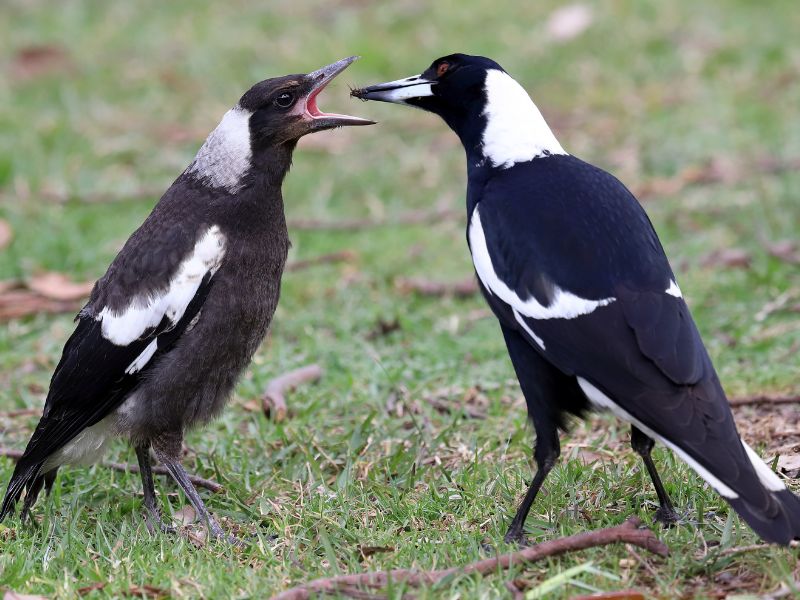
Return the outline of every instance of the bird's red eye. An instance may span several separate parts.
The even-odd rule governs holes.
[[[443,62],[438,65],[437,70],[437,77],[441,77],[442,76],[447,72],[451,65],[447,62]]]

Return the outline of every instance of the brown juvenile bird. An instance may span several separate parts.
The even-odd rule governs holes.
[[[352,56],[308,74],[297,74],[261,81],[246,92],[205,141],[193,161],[166,192],[142,225],[134,232],[94,288],[53,375],[43,414],[9,483],[0,511],[1,522],[26,490],[22,516],[27,513],[44,485],[50,488],[61,465],[97,462],[112,437],[123,436],[135,447],[141,471],[149,527],[169,531],[157,508],[149,456],[150,447],[185,493],[215,538],[225,533],[206,509],[179,460],[185,431],[207,422],[220,413],[237,379],[264,338],[278,302],[281,278],[289,246],[281,189],[297,140],[306,134],[342,126],[373,124],[370,120],[319,111],[316,98],[325,86],[357,58]]]

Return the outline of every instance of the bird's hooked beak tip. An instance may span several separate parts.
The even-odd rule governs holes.
[[[434,95],[433,87],[438,82],[425,78],[421,74],[406,78],[377,84],[361,88],[351,89],[351,96],[365,101],[370,100],[401,104],[407,104],[411,101]]]
[[[331,81],[351,64],[360,57],[352,56],[335,62],[310,73],[306,77],[311,83],[311,88],[306,98],[305,107],[305,114],[310,120],[314,129],[327,129],[342,126],[370,125],[376,122],[354,116],[332,113],[325,113],[319,110],[316,101],[317,97],[327,85]]]

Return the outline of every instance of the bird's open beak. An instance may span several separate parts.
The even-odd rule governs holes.
[[[376,124],[373,121],[353,116],[331,113],[325,113],[319,110],[317,103],[317,97],[327,84],[359,57],[353,56],[341,60],[306,75],[307,79],[311,82],[311,88],[304,100],[302,108],[304,118],[309,120],[313,130],[326,129],[343,126],[351,126]]]
[[[433,86],[437,83],[419,75],[407,78],[374,85],[351,91],[351,96],[365,100],[372,100],[392,103],[407,104],[409,100],[433,96]]]

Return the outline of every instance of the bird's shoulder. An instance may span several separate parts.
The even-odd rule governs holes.
[[[518,164],[495,172],[483,186],[470,216],[470,229],[479,221],[494,270],[501,279],[527,294],[548,285],[554,285],[585,297],[602,297],[611,293],[620,284],[643,290],[663,290],[674,277],[659,239],[645,211],[628,189],[610,173],[569,155],[553,155]]]

